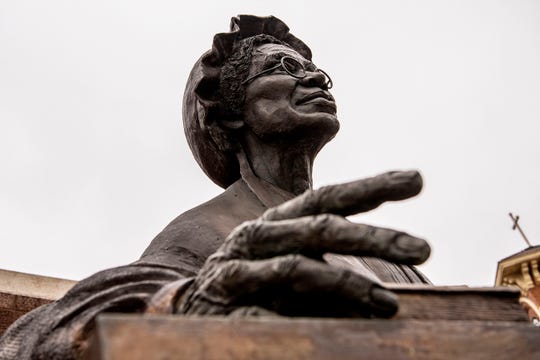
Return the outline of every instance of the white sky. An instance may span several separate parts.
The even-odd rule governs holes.
[[[313,49],[315,63],[332,75],[342,128],[337,137],[321,152],[315,166],[315,186],[346,181],[395,169],[419,169],[423,174],[426,188],[418,198],[401,203],[388,204],[369,214],[356,217],[357,221],[405,230],[429,240],[433,248],[432,258],[421,269],[437,284],[493,285],[497,260],[526,247],[516,232],[512,232],[508,211],[520,213],[524,229],[534,244],[540,244],[540,1],[266,1],[189,1],[109,1],[0,1],[0,268],[75,279],[80,279],[105,268],[136,261],[151,239],[176,215],[218,194],[221,190],[203,175],[190,154],[181,127],[181,95],[192,64],[211,44],[213,34],[228,30],[230,17],[240,13],[278,16]]]

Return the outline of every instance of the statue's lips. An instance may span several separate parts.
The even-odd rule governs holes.
[[[328,93],[324,91],[316,91],[316,92],[308,94],[299,99],[296,103],[298,105],[305,103],[314,99],[321,98],[325,99],[329,101],[334,102],[334,98]]]
[[[328,92],[322,91],[316,91],[316,92],[308,94],[300,98],[296,103],[296,105],[301,105],[309,103],[321,103],[321,105],[325,105],[334,109],[334,111],[336,107],[334,99]]]

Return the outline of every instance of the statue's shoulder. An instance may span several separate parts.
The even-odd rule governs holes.
[[[231,231],[242,222],[256,218],[264,212],[265,208],[255,195],[251,192],[245,182],[239,180],[230,186],[222,193],[208,201],[181,214],[168,224],[153,240],[143,254],[140,261],[157,263],[169,265],[177,262],[179,258],[184,259],[189,258],[192,263],[202,266],[203,261],[220,246]]]

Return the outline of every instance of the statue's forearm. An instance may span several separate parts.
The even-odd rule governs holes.
[[[130,265],[100,272],[78,283],[63,297],[55,302],[36,309],[22,317],[7,330],[0,339],[0,360],[53,359],[76,359],[84,351],[87,346],[94,319],[100,314],[108,312],[135,313],[141,313],[146,311],[151,303],[153,298],[164,286],[181,282],[184,276],[173,270],[161,267]],[[155,313],[158,303],[156,297],[152,308]],[[175,297],[171,292],[171,301]]]

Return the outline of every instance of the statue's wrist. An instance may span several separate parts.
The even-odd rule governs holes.
[[[184,303],[184,299],[188,294],[188,290],[191,286],[195,278],[191,277],[189,278],[183,278],[172,282],[165,285],[149,299],[145,313],[156,314],[168,314],[177,313],[179,304]]]

